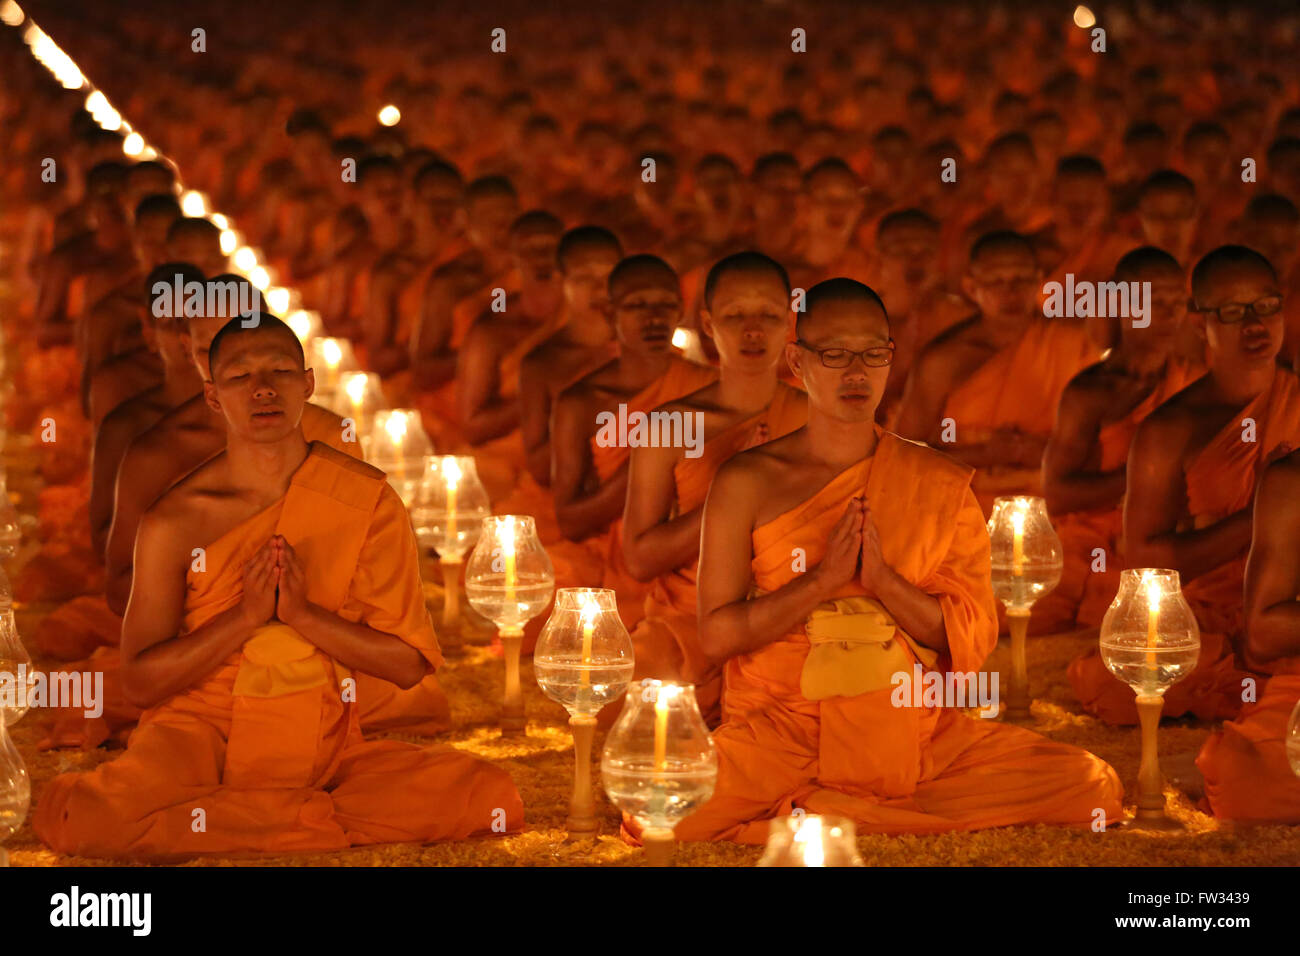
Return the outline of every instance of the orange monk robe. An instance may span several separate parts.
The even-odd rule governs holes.
[[[680,840],[718,839],[760,844],[766,839],[769,820],[798,806],[814,813],[845,815],[855,821],[860,832],[925,833],[1014,825],[1051,824],[1088,825],[1100,807],[1109,821],[1121,818],[1123,790],[1112,768],[1092,754],[998,721],[969,717],[953,709],[894,705],[895,687],[810,701],[801,693],[801,672],[811,646],[803,626],[755,652],[729,659],[724,669],[723,722],[714,735],[720,772],[713,798],[676,828]],[[752,569],[758,590],[772,592],[795,577],[793,550],[804,549],[808,568],[823,559],[826,538],[851,497],[864,494],[878,529],[884,560],[907,580],[940,601],[950,650],[936,661],[937,671],[977,672],[997,641],[996,608],[990,581],[990,554],[985,520],[970,488],[972,470],[937,452],[880,430],[876,455],[843,471],[810,499],[754,530]],[[871,597],[855,579],[838,595]]]
[[[1098,360],[1100,352],[1082,327],[1059,320],[1034,319],[1018,342],[997,352],[948,395],[942,417],[954,421],[958,443],[982,443],[1000,428],[1017,428],[1028,435],[1049,438],[1060,396],[1071,379],[1084,368]],[[996,466],[977,470],[972,487],[986,514],[991,514],[993,500],[999,495],[1041,495],[1041,470],[1037,467]]]
[[[1259,472],[1269,454],[1282,443],[1300,447],[1300,385],[1294,375],[1279,369],[1271,388],[1253,400],[1198,453],[1185,469],[1188,508],[1192,528],[1205,528],[1251,505]],[[1176,717],[1190,713],[1203,720],[1234,718],[1242,709],[1243,680],[1252,676],[1235,665],[1233,642],[1244,632],[1244,574],[1246,559],[1244,552],[1214,569],[1183,584],[1183,591],[1200,627],[1200,656],[1192,674],[1166,691],[1163,717]],[[1071,663],[1067,672],[1073,690],[1085,711],[1111,724],[1121,725],[1138,723],[1133,689],[1111,676],[1094,647]],[[1257,441],[1243,441],[1242,420],[1255,419]]]
[[[602,557],[603,569],[601,587],[615,590],[620,617],[627,628],[632,630],[645,614],[644,603],[650,587],[649,583],[638,581],[628,570],[623,554],[622,521],[621,516],[613,521],[607,531],[588,539]],[[665,374],[653,382],[626,403],[626,411],[629,416],[636,412],[648,413],[654,409],[698,390],[716,379],[718,373],[716,369],[687,362],[674,356],[674,360]],[[612,480],[630,459],[630,449],[622,445],[603,445],[598,442],[599,434],[593,434],[590,443],[593,465],[602,484]]]
[[[76,656],[90,658],[73,669],[105,673],[105,712],[97,718],[87,718],[80,708],[59,708],[51,733],[42,745],[58,747],[77,746],[92,750],[111,737],[120,738],[129,733],[142,712],[126,702],[122,691],[118,647],[123,619],[112,611],[102,595],[94,595],[65,605],[44,618],[38,626],[34,646],[38,653],[67,660],[74,651],[82,651]],[[450,728],[450,706],[435,674],[429,673],[417,686],[404,690],[366,674],[356,674],[362,728],[366,733],[396,731],[433,736]],[[345,442],[336,417],[310,402],[304,409],[302,425],[305,438],[359,458],[359,442]]]
[[[49,846],[63,853],[116,858],[161,859],[190,856],[325,851],[385,842],[424,842],[490,832],[495,818],[511,831],[522,827],[522,802],[506,771],[449,747],[423,747],[395,741],[367,742],[361,737],[357,707],[350,703],[352,673],[287,626],[274,621],[259,628],[243,647],[192,687],[144,713],[124,755],[88,773],[63,774],[49,783],[32,818],[35,832]],[[436,667],[442,660],[422,595],[416,543],[405,508],[380,471],[316,443],[282,500],[236,527],[208,546],[209,570],[189,573],[182,634],[192,632],[242,599],[242,567],[273,534],[283,534],[294,546],[308,571],[308,599],[328,610],[400,638]],[[201,809],[204,828],[194,826]]]
[[[1207,739],[1196,761],[1205,781],[1205,800],[1216,817],[1252,824],[1300,823],[1300,780],[1292,770],[1286,752],[1288,721],[1300,700],[1300,657],[1276,661],[1270,668],[1274,676],[1269,677],[1258,702],[1244,705],[1238,719],[1227,722]]]
[[[1097,627],[1118,591],[1123,564],[1121,555],[1123,503],[1110,507],[1050,516],[1052,523],[1062,543],[1064,560],[1062,578],[1055,590],[1034,604],[1031,626],[1034,633],[1057,633],[1077,627]],[[1141,422],[1158,406],[1204,373],[1204,369],[1175,359],[1170,362],[1165,376],[1156,388],[1125,417],[1102,427],[1098,436],[1098,470],[1104,473],[1116,470],[1126,463],[1133,436]],[[1097,562],[1096,549],[1102,549],[1105,563],[1104,570],[1093,570]]]
[[[710,666],[700,646],[698,636],[697,581],[698,559],[654,579],[644,602],[644,617],[632,633],[636,666],[634,678],[683,680],[695,684],[698,703],[707,725],[715,728],[721,721],[722,673]],[[771,440],[782,436],[806,424],[806,407],[792,401],[792,393],[782,388],[768,407],[705,441],[700,458],[681,458],[674,464],[675,514],[687,513],[702,507],[716,471],[729,459],[750,444],[757,429],[764,425]]]

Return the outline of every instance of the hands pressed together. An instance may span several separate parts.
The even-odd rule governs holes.
[[[828,594],[832,594],[857,577],[863,588],[877,594],[882,577],[889,569],[882,556],[879,535],[871,515],[870,509],[863,497],[854,497],[847,503],[844,513],[830,533],[823,559],[814,570]]]
[[[274,535],[245,565],[243,579],[243,597],[240,605],[251,629],[259,627],[274,618],[297,629],[296,622],[301,622],[309,609],[305,572],[295,550],[282,535]]]

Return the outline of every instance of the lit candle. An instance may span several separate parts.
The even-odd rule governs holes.
[[[405,480],[405,465],[404,442],[407,429],[407,422],[404,414],[395,411],[389,415],[385,421],[384,426],[392,444],[396,461],[395,479],[399,482]],[[327,349],[333,340],[327,340]]]
[[[585,688],[590,688],[590,676],[589,669],[591,662],[593,637],[595,621],[598,610],[596,601],[589,594],[584,596],[584,605],[582,613],[584,624],[582,652],[582,667],[580,671],[580,687]]]
[[[458,463],[454,457],[449,457],[444,460],[444,472],[447,489],[447,522],[446,539],[449,545],[454,545],[457,535],[457,494],[458,484],[461,474]]]
[[[505,576],[506,598],[507,604],[513,604],[517,601],[515,592],[516,576],[515,534],[514,516],[507,516],[507,520],[502,524],[501,538],[505,561]]]
[[[342,349],[338,341],[333,338],[324,338],[321,343],[321,354],[326,366],[326,387],[334,387],[338,382],[340,368],[343,356]]]
[[[820,817],[813,815],[805,818],[801,821],[795,837],[796,842],[803,844],[803,861],[805,866],[812,867],[825,867],[825,862],[822,832],[822,825]]]
[[[351,402],[352,408],[352,417],[354,424],[361,420],[364,399],[367,382],[366,373],[358,372],[349,377],[345,386],[345,390]]]
[[[1157,654],[1159,609],[1161,600],[1160,587],[1154,575],[1146,577],[1146,585],[1148,604],[1147,663],[1154,673],[1157,668]]]
[[[1023,510],[1016,510],[1011,517],[1014,529],[1013,550],[1013,566],[1012,571],[1014,576],[1023,576],[1023,538],[1025,514]]]
[[[655,711],[655,754],[654,759],[656,777],[661,780],[667,768],[666,747],[670,697],[675,688],[661,686],[656,700]]]

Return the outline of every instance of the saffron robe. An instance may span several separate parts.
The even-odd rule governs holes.
[[[1035,320],[1016,343],[997,352],[948,395],[942,416],[954,420],[958,443],[982,443],[1000,428],[1016,428],[1029,435],[1047,438],[1051,434],[1061,394],[1075,374],[1099,359],[1099,351],[1082,327],[1062,320]],[[991,515],[993,500],[1000,495],[1041,495],[1041,469],[1036,465],[1032,467],[997,466],[978,470],[972,487],[986,515]]]
[[[1122,567],[1122,529],[1123,501],[1113,507],[1051,515],[1052,524],[1062,543],[1064,562],[1062,578],[1055,590],[1034,604],[1031,627],[1035,633],[1055,633],[1081,627],[1097,627],[1118,591]],[[1133,437],[1142,421],[1156,408],[1204,373],[1204,369],[1172,358],[1164,377],[1154,390],[1123,418],[1102,426],[1098,435],[1098,470],[1103,473],[1114,471],[1126,462]],[[1094,570],[1094,551],[1099,548],[1105,553],[1105,570]]]
[[[1274,675],[1268,678],[1258,702],[1244,705],[1238,719],[1227,722],[1206,740],[1196,761],[1205,781],[1205,801],[1216,817],[1252,824],[1300,823],[1300,780],[1292,770],[1286,752],[1288,721],[1300,700],[1300,657],[1276,661],[1270,668]]]
[[[79,747],[91,750],[110,738],[120,738],[129,732],[142,713],[126,701],[121,689],[119,645],[122,619],[108,608],[105,598],[99,595],[66,605],[46,617],[38,627],[36,647],[41,654],[60,649],[88,648],[85,653],[90,659],[74,669],[104,671],[106,704],[102,716],[88,719],[80,708],[59,708],[50,735],[42,743],[42,747]],[[362,728],[366,733],[396,731],[429,736],[450,729],[450,706],[434,674],[430,673],[418,685],[405,690],[367,674],[356,674]],[[361,455],[359,442],[344,442],[337,417],[310,402],[305,407],[301,422],[305,438],[355,457]],[[98,638],[103,647],[90,643]]]
[[[649,584],[637,580],[627,568],[622,545],[622,520],[620,516],[613,521],[607,531],[594,537],[592,543],[603,561],[602,587],[615,590],[620,618],[630,631],[642,619]],[[697,365],[675,356],[667,372],[626,402],[628,416],[638,412],[645,413],[700,389],[717,378],[718,372],[714,368]],[[598,442],[598,435],[594,433],[590,440],[592,462],[602,485],[613,479],[630,458],[630,449],[622,444],[603,445]]]
[[[722,674],[712,666],[699,645],[697,595],[698,556],[687,564],[654,578],[644,603],[644,616],[631,635],[634,645],[635,679],[683,680],[695,684],[697,701],[707,726],[716,727],[721,721]],[[724,463],[750,444],[756,430],[765,425],[770,441],[805,425],[807,418],[806,407],[792,400],[795,393],[781,388],[770,405],[705,441],[700,458],[681,458],[674,464],[675,515],[687,513],[703,506],[713,478]]]
[[[894,688],[810,701],[800,692],[801,674],[811,646],[803,626],[757,650],[728,660],[724,669],[723,724],[714,734],[720,770],[713,798],[676,828],[680,840],[719,839],[761,844],[766,838],[769,820],[800,806],[810,812],[848,816],[864,832],[925,833],[1038,823],[1088,825],[1098,807],[1113,821],[1122,813],[1122,788],[1114,770],[1094,755],[1017,727],[930,706],[893,706]],[[806,501],[752,531],[754,585],[763,593],[777,590],[793,579],[792,549],[803,548],[810,568],[823,558],[826,539],[851,497],[865,494],[877,527],[885,561],[907,580],[940,602],[949,648],[937,661],[936,671],[977,672],[998,639],[986,523],[970,487],[972,470],[935,451],[881,431],[875,455],[844,470]],[[872,596],[854,579],[835,597]]]
[[[1190,527],[1203,529],[1251,505],[1261,464],[1283,442],[1300,448],[1300,384],[1293,373],[1279,369],[1270,388],[1251,401],[1184,467]],[[1200,626],[1200,656],[1192,673],[1167,691],[1162,716],[1175,717],[1190,713],[1203,720],[1234,718],[1242,708],[1243,680],[1252,676],[1235,665],[1234,643],[1244,631],[1244,575],[1246,556],[1244,552],[1207,573],[1183,583],[1183,592]],[[1134,691],[1108,672],[1096,647],[1069,664],[1068,675],[1073,690],[1085,711],[1113,725],[1138,723]],[[1255,419],[1257,442],[1243,441],[1242,420]]]
[[[495,815],[511,831],[522,827],[522,802],[506,771],[448,747],[423,747],[395,741],[367,742],[361,736],[356,705],[347,702],[350,672],[287,626],[274,621],[259,628],[239,650],[193,686],[145,712],[124,754],[90,772],[57,776],[44,791],[32,822],[38,837],[58,852],[111,858],[166,859],[189,856],[328,851],[366,844],[460,838],[491,830]],[[401,638],[436,668],[442,659],[422,595],[416,543],[406,511],[380,471],[316,443],[281,500],[232,529],[209,546],[209,570],[188,573],[183,633],[191,633],[241,600],[243,564],[275,533],[292,542],[308,572],[308,599],[330,611]]]

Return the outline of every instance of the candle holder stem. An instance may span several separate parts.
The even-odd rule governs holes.
[[[574,784],[566,827],[571,838],[582,838],[595,836],[600,828],[595,816],[591,774],[591,756],[597,717],[589,715],[576,715],[570,717],[569,723],[574,740],[575,763]]]
[[[524,628],[515,626],[506,626],[500,628],[498,633],[503,645],[506,667],[506,676],[503,705],[500,721],[500,728],[503,736],[521,736],[525,734],[526,722],[520,679],[520,660]]]
[[[664,827],[647,827],[642,832],[641,837],[644,848],[644,859],[645,865],[655,867],[671,867],[675,849],[675,837],[672,829]]]
[[[1160,769],[1157,744],[1159,723],[1163,707],[1163,696],[1138,694],[1136,700],[1141,732],[1141,756],[1138,777],[1138,794],[1135,819],[1131,822],[1134,827],[1144,829],[1182,829],[1181,825],[1166,815],[1162,773]]]
[[[445,650],[461,650],[463,644],[460,631],[460,609],[459,592],[462,563],[459,559],[442,557],[440,561],[442,571],[444,588],[444,599],[442,620],[441,643]]]
[[[1009,722],[1023,722],[1031,719],[1029,687],[1026,650],[1027,634],[1031,610],[1019,608],[1007,608],[1006,615],[1011,642],[1011,672],[1005,708],[1004,719]]]

